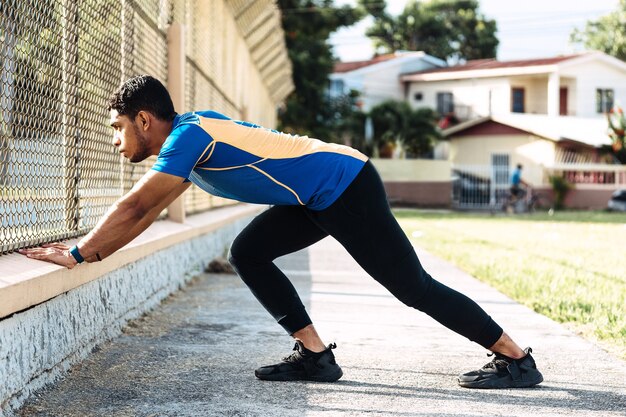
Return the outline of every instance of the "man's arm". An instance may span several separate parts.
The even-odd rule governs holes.
[[[97,252],[101,260],[110,255],[130,242],[148,228],[153,223],[163,210],[169,206],[176,198],[183,194],[184,191],[188,189],[191,184],[189,181],[181,184],[176,188],[164,199],[156,206],[153,208],[129,230],[126,233],[123,239],[121,237],[116,243],[117,249],[111,251],[103,250]],[[82,246],[82,241],[90,237],[99,225],[99,224],[77,245],[82,256],[84,256]],[[85,262],[94,262],[98,261],[98,257],[94,255],[89,257],[85,257]]]
[[[114,204],[88,235],[81,239],[77,246],[81,255],[88,261],[96,261],[98,256],[102,259],[116,251],[135,238],[149,226],[158,216],[160,212],[179,196],[189,187],[190,183],[183,183],[183,178],[151,170],[133,187],[133,189]],[[19,252],[29,257],[55,263],[71,268],[77,264],[66,245],[57,243],[36,248],[20,250]]]

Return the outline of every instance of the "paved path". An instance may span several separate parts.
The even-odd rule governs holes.
[[[23,416],[447,416],[626,416],[626,363],[618,360],[548,319],[534,313],[448,264],[418,250],[425,266],[435,277],[475,299],[522,344],[532,346],[546,381],[537,389],[485,391],[463,389],[456,385],[456,374],[479,367],[488,361],[484,349],[445,329],[423,314],[403,306],[361,270],[334,240],[326,239],[313,247],[280,260],[279,264],[292,277],[323,337],[338,344],[336,355],[345,375],[338,383],[274,383],[255,380],[253,370],[259,365],[271,363],[291,352],[292,342],[261,308],[236,276],[228,275],[202,275],[191,285],[168,299],[155,311],[131,324],[122,336],[102,346],[88,359],[74,368],[67,378],[35,396],[20,410]]]

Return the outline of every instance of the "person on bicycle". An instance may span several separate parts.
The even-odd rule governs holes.
[[[522,164],[517,164],[516,168],[513,172],[511,176],[511,182],[510,180],[511,185],[510,190],[511,198],[514,202],[518,200],[525,196],[526,192],[524,188],[528,188],[528,184],[522,179],[522,171],[523,167]]]

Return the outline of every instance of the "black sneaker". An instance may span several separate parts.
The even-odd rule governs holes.
[[[543,382],[543,376],[537,369],[535,361],[531,355],[532,348],[525,348],[526,356],[519,359],[513,359],[498,353],[492,353],[487,356],[494,356],[493,360],[485,365],[481,369],[463,374],[458,377],[458,381],[460,386],[468,388],[498,389],[511,388],[521,388],[530,387]]]
[[[303,380],[323,382],[333,382],[338,380],[343,374],[342,370],[336,363],[332,349],[337,348],[334,343],[329,345],[326,350],[316,353],[306,349],[300,341],[296,341],[292,354],[287,357],[283,358],[282,362],[274,365],[264,366],[255,371],[255,376],[261,380],[280,381],[290,381]]]

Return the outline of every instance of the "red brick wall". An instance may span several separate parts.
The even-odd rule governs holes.
[[[451,205],[451,200],[452,186],[451,182],[393,182],[389,181],[384,183],[388,198],[392,205],[404,205],[420,207],[441,208],[449,208]]]
[[[607,203],[614,191],[613,189],[603,189],[599,190],[587,189],[571,189],[567,195],[564,202],[567,209],[584,209],[601,210],[607,208]],[[543,205],[553,205],[553,193],[551,188],[534,188],[543,198],[539,201]]]
[[[435,208],[451,208],[451,202],[452,186],[451,182],[393,182],[389,181],[384,183],[385,188],[391,205]],[[567,209],[593,209],[598,210],[605,209],[609,199],[614,190],[609,190],[571,189],[564,202]],[[548,209],[553,203],[553,194],[551,188],[543,188],[537,187],[533,190],[541,195],[540,204]]]
[[[601,190],[579,189],[573,189],[567,194],[565,201],[565,205],[567,208],[586,209],[605,209],[610,198],[614,190]]]

